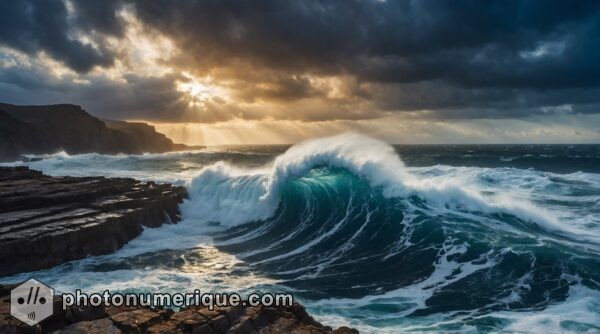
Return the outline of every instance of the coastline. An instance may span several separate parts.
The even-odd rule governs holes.
[[[151,182],[142,182],[129,178],[79,177],[51,177],[25,167],[1,167],[0,175],[0,276],[48,268],[69,261],[96,255],[112,253],[134,238],[140,235],[144,227],[157,227],[165,223],[176,223],[179,219],[179,205],[187,195],[185,188]]]
[[[181,219],[178,206],[187,196],[186,188],[151,182],[143,182],[128,178],[84,177],[51,177],[25,167],[0,167],[0,277],[13,274],[47,268],[66,262],[91,256],[112,253],[141,234],[145,227],[155,228],[165,223],[176,223]],[[141,307],[70,307],[66,310],[62,309],[62,296],[54,296],[54,314],[37,325],[31,327],[10,316],[10,290],[19,284],[9,285],[0,285],[0,332],[15,333],[259,333],[359,333],[353,329],[342,327],[335,330],[314,320],[300,304],[283,307],[223,307],[211,311],[204,307],[188,307],[175,312],[169,309],[156,309]]]

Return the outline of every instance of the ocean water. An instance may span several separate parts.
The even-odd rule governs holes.
[[[70,156],[64,153],[44,156],[42,160],[22,163],[51,175],[91,175],[124,176],[188,186],[189,198],[181,206],[182,222],[148,230],[116,253],[67,263],[47,270],[1,278],[0,282],[13,282],[34,276],[64,292],[80,289],[88,291],[190,292],[197,288],[204,292],[291,292],[318,320],[333,326],[348,325],[367,333],[427,332],[488,333],[600,333],[600,145],[546,145],[392,146],[360,135],[348,134],[312,140],[292,146],[222,147],[178,153],[112,156],[89,154]]]

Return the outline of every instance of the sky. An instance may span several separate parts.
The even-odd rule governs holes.
[[[0,2],[0,102],[29,105],[34,104],[76,103],[98,118],[148,122],[176,141],[194,145],[292,143],[308,138],[352,131],[367,134],[393,143],[600,143],[600,1],[508,0],[497,1],[435,0],[378,1],[374,0],[304,1],[261,0],[231,1],[154,0],[150,1],[112,0],[23,0]]]

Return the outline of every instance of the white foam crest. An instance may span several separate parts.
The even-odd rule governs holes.
[[[270,197],[264,197],[267,179],[267,174],[256,170],[245,170],[237,168],[223,162],[219,162],[201,170],[200,174],[194,178],[189,187],[190,200],[184,202],[181,206],[182,213],[186,219],[194,220],[205,223],[216,222],[227,226],[235,225],[250,221],[265,219],[272,215],[279,204]]]
[[[380,141],[362,135],[351,133],[346,134],[306,141],[293,146],[275,160],[272,172],[268,182],[268,190],[264,197],[276,195],[281,188],[281,184],[286,182],[290,179],[303,176],[316,166],[325,165],[344,168],[369,181],[372,186],[386,186],[390,184],[401,184],[414,177],[407,172],[404,163],[400,160],[392,146]]]
[[[597,189],[600,185],[600,174],[585,173],[579,172],[568,174],[559,174],[534,170],[528,170],[508,168],[453,167],[451,166],[438,165],[427,167],[413,167],[408,169],[421,180],[440,185],[450,181],[456,184],[475,185],[475,196],[484,193],[488,194],[483,198],[489,198],[492,203],[502,206],[499,208],[489,207],[492,211],[512,213],[523,217],[527,217],[539,224],[544,223],[545,227],[567,231],[573,235],[577,235],[579,240],[583,238],[590,243],[596,243],[600,234],[597,205],[600,198],[593,189]],[[466,212],[458,213],[454,214],[466,214]],[[542,211],[538,205],[543,206]],[[576,192],[587,194],[581,195]]]
[[[558,304],[551,305],[542,311],[524,312],[498,312],[492,315],[513,321],[505,330],[511,332],[520,332],[524,331],[534,333],[598,333],[600,326],[600,318],[597,313],[600,309],[600,293],[585,286],[579,283],[569,287],[569,297],[565,301]]]
[[[526,199],[516,198],[507,193],[501,192],[489,195],[484,195],[482,191],[474,184],[466,184],[455,179],[436,179],[418,179],[408,182],[407,186],[414,190],[415,194],[425,199],[429,204],[443,208],[465,211],[491,213],[503,213],[515,215],[523,219],[534,222],[541,226],[555,230],[560,230],[567,231],[566,227],[561,225],[554,215],[544,209],[537,207]]]
[[[506,193],[487,194],[475,183],[465,183],[464,179],[418,176],[409,172],[391,145],[359,134],[348,133],[335,136],[305,141],[293,146],[283,154],[277,157],[271,165],[262,169],[247,170],[236,168],[221,162],[205,168],[200,173],[193,181],[190,190],[190,201],[183,205],[183,212],[186,217],[206,222],[217,221],[224,225],[231,226],[251,221],[269,218],[277,209],[283,185],[289,181],[304,176],[313,168],[320,165],[344,168],[366,180],[374,187],[381,186],[388,197],[403,197],[415,195],[425,199],[429,205],[445,209],[491,213],[504,213],[516,215],[523,219],[532,221],[546,228],[564,230],[555,217],[544,210],[521,198],[514,198]]]
[[[186,217],[206,222],[217,221],[225,225],[235,225],[250,221],[269,218],[277,208],[281,189],[284,184],[290,180],[304,176],[315,166],[324,165],[346,168],[357,175],[368,180],[372,186],[383,186],[390,182],[402,184],[402,179],[411,177],[391,146],[384,143],[361,135],[348,133],[331,137],[305,141],[293,146],[282,155],[277,157],[269,169],[242,170],[221,162],[205,168],[200,173],[193,181],[190,188],[190,201],[181,206]]]
[[[162,153],[147,153],[136,155],[121,154],[113,155],[108,155],[96,153],[75,154],[71,155],[62,151],[53,154],[31,155],[24,155],[31,160],[0,163],[0,166],[15,166],[24,165],[52,176],[95,176],[118,177],[129,177],[144,181],[152,181],[182,184],[191,179],[201,167],[191,162],[183,162],[183,158],[200,154],[211,154],[201,151],[182,151]]]

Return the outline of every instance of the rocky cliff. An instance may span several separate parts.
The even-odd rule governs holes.
[[[23,152],[28,152],[35,153],[38,147],[40,148],[45,145],[43,142],[42,137],[34,126],[28,123],[21,121],[0,109],[0,161],[4,159],[10,159],[18,157]]]
[[[142,122],[131,122],[108,120],[103,120],[104,124],[110,129],[122,132],[128,135],[131,139],[135,147],[141,147],[152,148],[152,152],[163,152],[173,150],[174,148],[172,141],[163,134],[157,133],[154,127]]]
[[[18,106],[0,103],[0,160],[13,160],[24,154],[32,154],[53,153],[63,150],[70,154],[87,153],[93,152],[107,154],[115,154],[119,153],[136,154],[147,152],[157,153],[175,150],[185,149],[185,145],[175,144],[168,138],[162,134],[156,132],[153,127],[142,123],[131,123],[119,121],[108,121],[104,122],[90,115],[79,106],[66,104],[42,106]]]
[[[177,222],[179,218],[178,204],[186,197],[186,188],[150,182],[142,182],[127,178],[81,177],[51,177],[25,167],[0,167],[0,276],[46,268],[68,261],[113,252],[141,233],[144,227],[156,227],[166,222]]]

